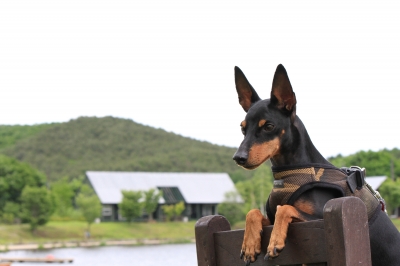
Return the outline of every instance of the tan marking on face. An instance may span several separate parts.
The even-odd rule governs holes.
[[[280,136],[283,136],[285,134],[285,130],[283,129],[281,132]]]
[[[279,153],[280,145],[280,139],[277,137],[272,140],[261,144],[255,144],[250,148],[249,152],[249,156],[247,161],[247,165],[245,167],[249,169],[253,169],[257,167],[272,157],[273,157]]]
[[[258,126],[260,127],[264,126],[267,121],[263,119],[261,121],[260,119]]]
[[[247,127],[246,126],[246,121],[245,120],[241,122],[240,126],[243,128]]]

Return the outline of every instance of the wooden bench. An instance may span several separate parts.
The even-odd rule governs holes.
[[[262,252],[251,266],[268,265],[300,265],[304,263],[309,265],[350,266],[360,265],[365,266],[371,266],[371,260],[368,221],[365,204],[358,198],[352,197],[344,197],[328,201],[324,209],[324,220],[319,220],[290,224],[285,248],[278,257],[272,260],[264,261],[265,251],[268,244],[273,226],[264,227],[262,238]],[[231,230],[229,222],[222,215],[204,216],[196,222],[195,230],[198,266],[224,266],[245,265],[244,261],[240,259],[240,254],[244,230]]]

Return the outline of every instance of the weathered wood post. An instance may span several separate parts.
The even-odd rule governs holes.
[[[328,201],[325,206],[324,211],[324,215],[325,233],[327,241],[327,250],[329,265],[335,266],[346,265],[352,265],[372,266],[371,258],[368,220],[367,213],[365,204],[359,198],[353,197],[344,197]]]
[[[216,261],[216,252],[214,244],[214,233],[222,231],[230,231],[230,224],[226,218],[222,216],[218,215],[212,215],[210,216],[206,216],[199,219],[196,224],[195,227],[196,247],[197,251],[198,266],[217,266]]]

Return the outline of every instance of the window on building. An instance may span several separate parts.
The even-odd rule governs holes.
[[[107,216],[112,216],[112,207],[110,206],[103,206],[102,211],[102,216],[106,217]]]

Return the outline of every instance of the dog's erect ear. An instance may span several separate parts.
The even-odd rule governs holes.
[[[252,104],[260,100],[260,99],[253,87],[251,85],[246,78],[244,74],[240,69],[239,67],[235,66],[235,80],[236,88],[238,95],[240,105],[241,105],[245,112],[247,112],[250,108]]]
[[[273,81],[271,93],[271,102],[277,106],[280,109],[291,112],[295,113],[296,101],[295,93],[294,93],[288,76],[286,71],[284,67],[280,64],[277,68],[274,76]]]

